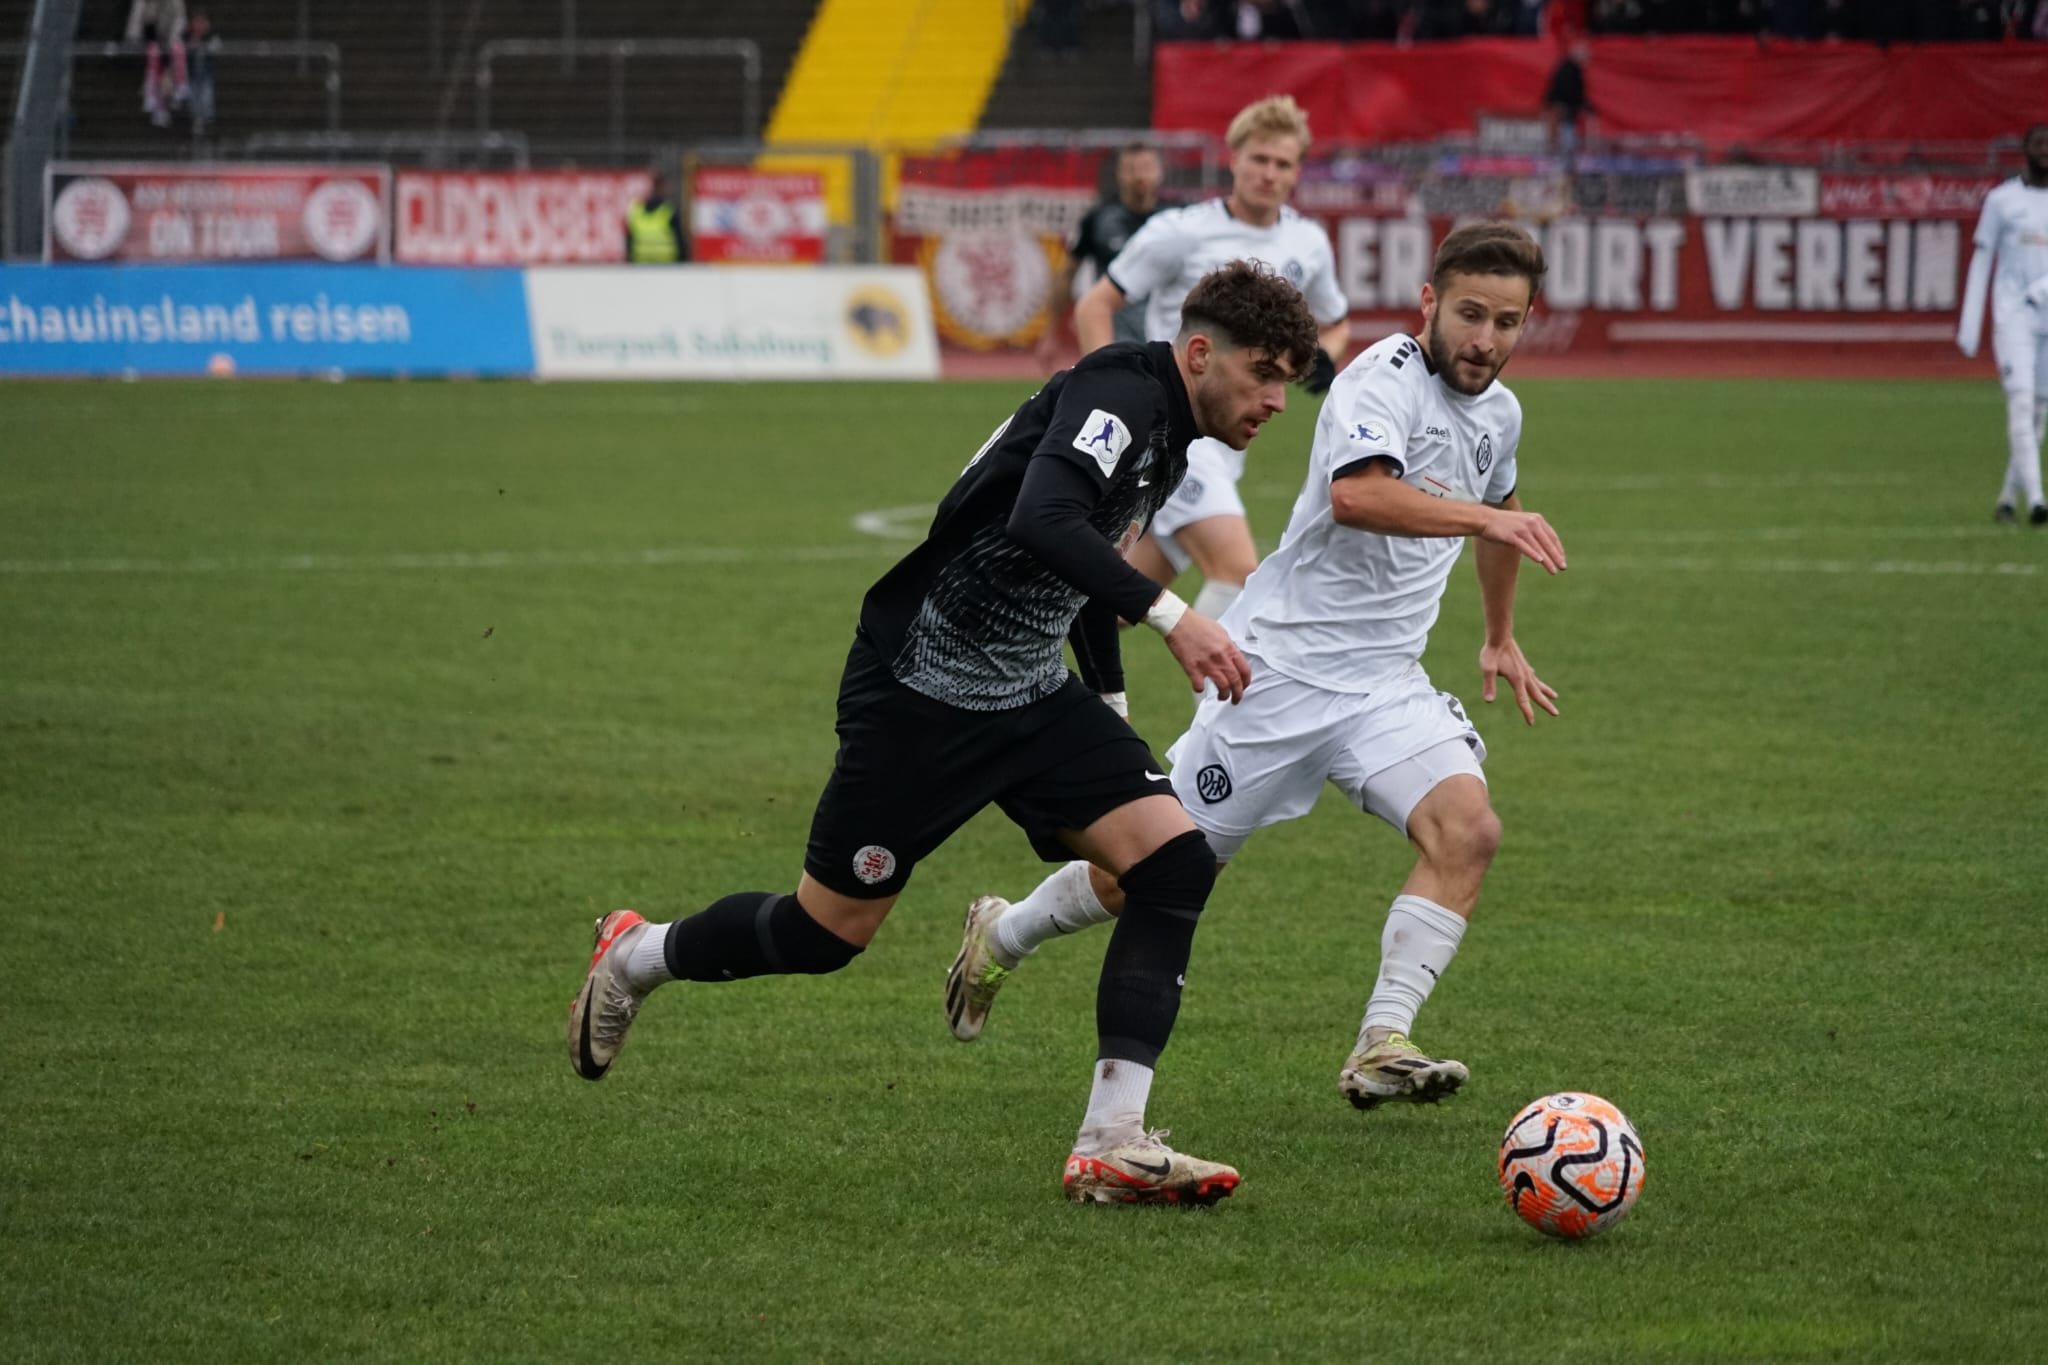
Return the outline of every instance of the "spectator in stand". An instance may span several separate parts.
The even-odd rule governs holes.
[[[126,43],[145,45],[145,76],[142,105],[155,127],[169,126],[172,106],[183,106],[190,97],[185,44],[186,15],[183,0],[133,0],[124,35]],[[165,68],[164,53],[167,47],[171,58],[168,73]]]
[[[222,42],[212,26],[206,9],[195,8],[191,13],[185,44],[190,90],[190,106],[193,136],[202,138],[213,125],[215,117],[215,60]]]
[[[1120,149],[1116,161],[1116,194],[1104,198],[1082,219],[1068,248],[1067,262],[1056,272],[1048,295],[1047,322],[1035,352],[1048,375],[1057,368],[1061,326],[1073,302],[1073,284],[1082,262],[1092,267],[1091,286],[1158,206],[1158,193],[1164,174],[1159,152],[1145,143],[1133,143]],[[1114,315],[1114,339],[1143,341],[1145,306],[1142,301],[1126,305]]]
[[[638,264],[677,264],[688,260],[688,250],[681,225],[678,207],[670,196],[668,178],[662,170],[650,171],[650,190],[645,198],[629,207],[625,221],[626,260]]]
[[[1550,125],[1551,140],[1569,168],[1578,148],[1581,135],[1581,124],[1586,113],[1594,110],[1587,91],[1585,68],[1590,58],[1590,46],[1583,38],[1574,40],[1552,70],[1543,98],[1545,116]]]
[[[1215,6],[1207,0],[1153,0],[1153,26],[1156,39],[1171,41],[1201,40],[1225,36]]]
[[[1312,36],[1312,25],[1306,19],[1298,0],[1237,0],[1232,7],[1232,20],[1236,37],[1244,41],[1297,39]]]

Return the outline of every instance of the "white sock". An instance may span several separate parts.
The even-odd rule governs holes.
[[[1218,581],[1206,581],[1191,605],[1197,613],[1216,620],[1243,593],[1243,584]]]
[[[1382,935],[1382,956],[1376,985],[1369,1001],[1360,1032],[1361,1046],[1368,1030],[1380,1027],[1407,1034],[1413,1027],[1414,1017],[1455,954],[1468,922],[1463,917],[1423,897],[1404,894],[1393,900]]]
[[[2034,396],[2028,393],[2009,393],[2007,397],[2010,464],[2007,483],[2016,483],[2022,511],[2044,502],[2040,458],[2040,437],[2037,430]]]
[[[2028,467],[2032,470],[2035,488],[2039,489],[2041,481],[2040,453],[2044,439],[2048,439],[2048,393],[2036,393],[2034,400],[2033,423],[2033,445]]]
[[[1075,860],[1064,865],[1044,879],[1026,898],[1013,904],[996,923],[991,951],[999,965],[1013,969],[1044,941],[1114,919],[1092,891],[1088,862]]]
[[[639,936],[624,963],[623,974],[630,989],[643,994],[659,985],[676,979],[669,969],[665,955],[665,942],[669,927],[667,923],[651,924]]]
[[[1095,1155],[1142,1135],[1145,1108],[1154,1074],[1153,1069],[1127,1060],[1102,1059],[1097,1061],[1088,1106],[1074,1150],[1084,1155]]]

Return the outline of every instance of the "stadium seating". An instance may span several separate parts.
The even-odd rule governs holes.
[[[212,6],[216,27],[228,42],[309,40],[336,44],[341,52],[340,125],[352,134],[395,130],[472,132],[478,124],[475,54],[484,43],[502,39],[558,40],[564,36],[563,0],[498,0],[473,7],[456,3],[429,6],[391,1],[315,0],[302,36],[294,6]],[[605,160],[623,140],[630,156],[651,145],[748,134],[740,124],[741,78],[737,63],[699,58],[642,57],[624,63],[622,99],[615,111],[609,59],[584,57],[568,72],[559,56],[502,58],[492,64],[491,126],[524,133],[534,145]],[[761,50],[760,118],[766,118],[816,7],[815,0],[758,0],[741,15],[721,7],[672,5],[661,0],[586,1],[573,7],[579,40],[747,38]],[[71,152],[88,155],[177,155],[191,145],[187,129],[153,130],[140,113],[140,58],[93,56],[99,44],[119,41],[119,16],[105,7],[89,7],[79,34],[81,55],[74,72]],[[222,60],[218,68],[219,146],[230,151],[251,133],[319,132],[329,126],[324,62],[246,58]],[[33,0],[0,0],[0,33],[22,31]],[[15,63],[9,60],[4,79],[12,87]]]
[[[1083,43],[1073,54],[1055,54],[1042,47],[1028,26],[1017,34],[980,122],[983,129],[1143,129],[1151,123],[1151,74],[1149,66],[1134,65],[1131,9],[1126,5],[1095,5],[1087,8]]]

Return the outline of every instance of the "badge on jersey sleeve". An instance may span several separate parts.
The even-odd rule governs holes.
[[[1094,458],[1106,476],[1112,475],[1121,456],[1131,443],[1132,437],[1129,429],[1120,417],[1101,409],[1094,409],[1083,424],[1073,443],[1074,448]]]
[[[1391,451],[1391,427],[1382,417],[1367,420],[1350,422],[1345,433],[1350,444],[1365,447],[1367,451]]]

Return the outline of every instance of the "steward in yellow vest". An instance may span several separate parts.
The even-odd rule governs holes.
[[[631,263],[672,264],[687,260],[688,256],[676,206],[668,196],[666,177],[656,173],[652,178],[650,190],[645,199],[630,206],[626,214],[626,258]]]

